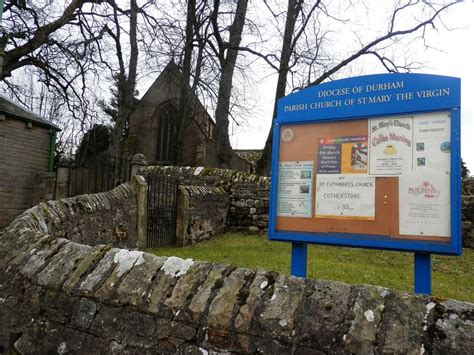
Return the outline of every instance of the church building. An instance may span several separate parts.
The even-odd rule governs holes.
[[[149,164],[169,165],[173,164],[173,142],[177,128],[176,118],[179,108],[179,101],[182,78],[182,73],[177,65],[171,61],[144,95],[131,115],[129,123],[129,135],[124,148],[126,153],[130,156],[137,153],[141,153],[145,155]],[[189,88],[188,99],[187,119],[184,134],[181,165],[190,166],[216,167],[217,163],[215,148],[213,138],[214,122],[196,95]],[[233,169],[245,172],[251,172],[252,164],[234,153],[231,164]]]

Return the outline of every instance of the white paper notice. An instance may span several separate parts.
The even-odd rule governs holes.
[[[429,170],[438,170],[441,172],[450,172],[450,117],[448,112],[440,112],[417,116],[414,122],[414,170],[422,171]]]
[[[279,165],[279,176],[277,210],[277,216],[296,217],[311,217],[312,195],[313,161],[296,161],[292,162],[281,162]]]
[[[398,175],[405,171],[412,171],[413,153],[413,117],[391,117],[384,119],[369,119],[369,175],[384,175],[388,176],[393,175]]]
[[[315,217],[318,218],[352,219],[375,220],[375,177],[357,175],[351,174],[318,174],[316,180],[316,194]]]
[[[450,237],[450,175],[443,172],[435,171],[427,171],[422,174],[418,172],[406,173],[399,177],[399,234],[406,235]]]

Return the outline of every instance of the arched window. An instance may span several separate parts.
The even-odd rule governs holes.
[[[156,156],[156,161],[163,163],[173,163],[173,145],[176,129],[176,122],[177,110],[175,106],[169,103],[168,103],[160,107],[158,114],[158,128],[157,133]]]

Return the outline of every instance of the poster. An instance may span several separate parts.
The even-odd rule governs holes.
[[[406,173],[399,177],[399,231],[400,235],[405,235],[450,237],[450,174],[444,173],[437,171],[427,171],[422,174],[418,172]]]
[[[398,175],[406,171],[412,171],[413,167],[413,117],[391,117],[383,119],[369,119],[369,175],[389,176],[394,175]]]
[[[368,154],[368,143],[367,136],[345,136],[343,137],[332,137],[320,138],[318,141],[318,147],[317,158],[318,162],[317,169],[318,174],[367,174]]]
[[[450,115],[446,112],[440,112],[438,113],[433,113],[418,116],[414,121],[414,170],[418,171],[437,170],[450,173]]]
[[[312,195],[313,165],[313,161],[296,161],[292,162],[279,162],[279,177],[277,211],[277,216],[294,217],[311,217]]]
[[[375,220],[375,177],[364,175],[341,174],[337,175],[329,174],[326,175],[318,174],[316,180],[316,193],[315,218],[355,219],[370,220]]]

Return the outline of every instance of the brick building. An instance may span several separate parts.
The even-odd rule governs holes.
[[[164,165],[173,164],[173,140],[177,126],[175,118],[178,113],[182,74],[177,65],[171,61],[151,86],[142,98],[131,115],[129,125],[129,136],[124,147],[126,154],[131,155],[141,153],[147,157],[148,163]],[[215,167],[217,163],[213,134],[215,124],[205,108],[196,95],[189,88],[189,100],[187,126],[185,126],[182,154],[182,160],[180,164],[188,166],[200,166]],[[247,172],[251,171],[251,164],[234,153],[231,164],[233,169]]]
[[[59,128],[28,110],[0,95],[0,228],[9,224],[15,217],[33,204],[33,188],[35,181],[35,175],[52,170],[56,132]]]

